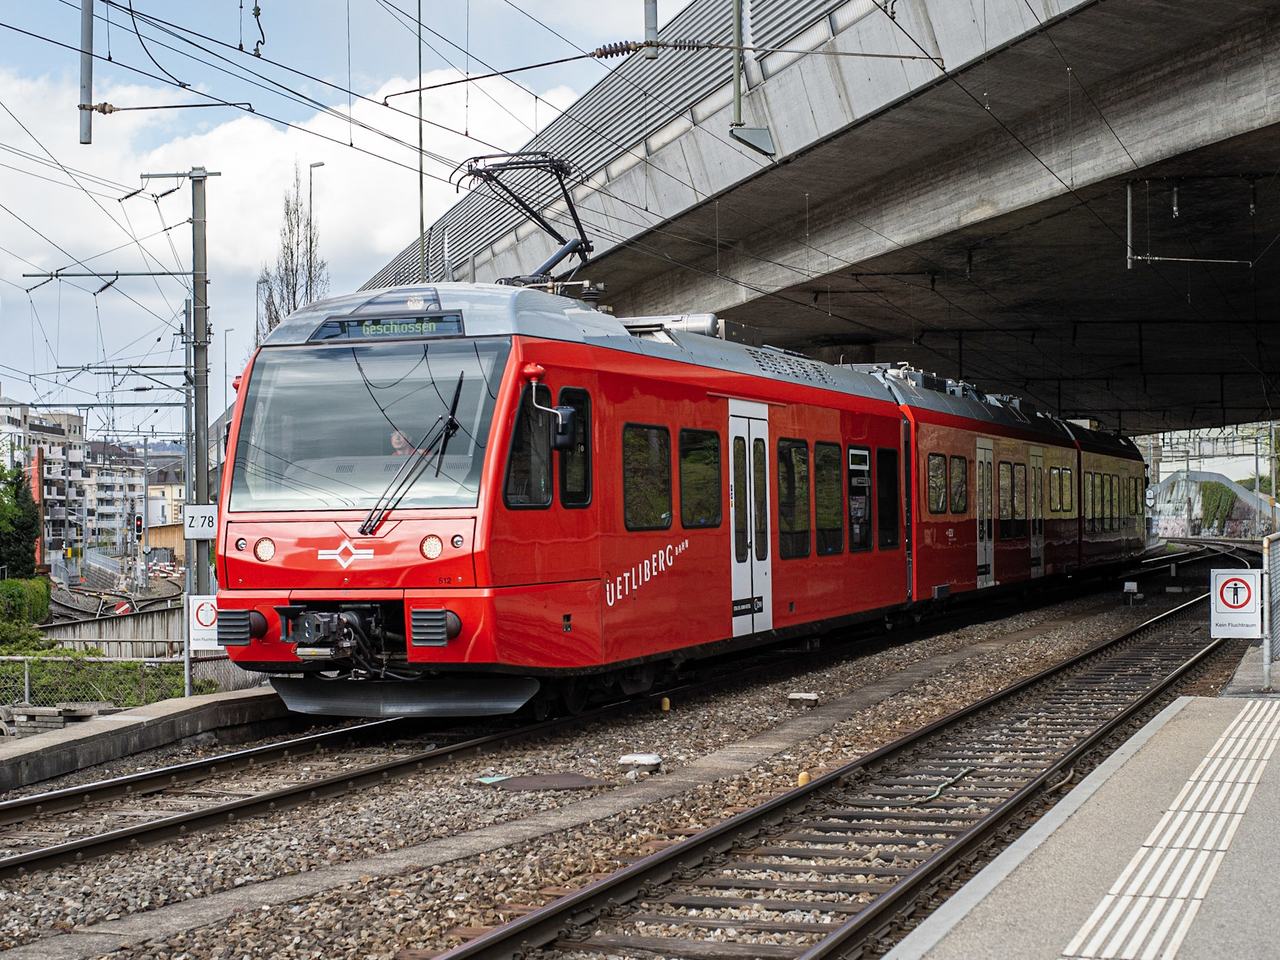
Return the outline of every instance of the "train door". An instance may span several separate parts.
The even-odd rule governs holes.
[[[1030,447],[1029,451],[1030,465],[1029,531],[1030,543],[1030,574],[1032,578],[1041,577],[1044,572],[1044,517],[1043,449],[1038,447]]]
[[[768,405],[731,399],[729,403],[730,487],[729,501],[731,525],[733,533],[731,547],[733,636],[740,636],[772,629],[770,565],[768,467]]]
[[[992,587],[995,583],[994,570],[993,475],[994,461],[992,440],[984,438],[977,438],[977,482],[976,486],[977,516],[977,588]]]

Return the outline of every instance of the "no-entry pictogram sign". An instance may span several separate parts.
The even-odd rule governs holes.
[[[1222,605],[1233,611],[1237,611],[1247,608],[1253,599],[1253,590],[1251,584],[1239,576],[1232,576],[1223,580],[1218,588],[1220,601]]]
[[[1255,638],[1261,636],[1263,614],[1260,590],[1261,570],[1214,570],[1212,574],[1212,588],[1211,633],[1213,637],[1242,638]]]
[[[188,625],[192,650],[220,650],[217,640],[217,619],[218,613],[215,595],[192,595],[187,597]]]

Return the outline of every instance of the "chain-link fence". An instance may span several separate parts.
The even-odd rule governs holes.
[[[0,703],[50,707],[65,703],[109,703],[120,708],[134,707],[182,696],[186,693],[183,658],[144,658],[37,656],[30,657],[0,656]],[[247,672],[234,665],[225,655],[192,658],[192,694],[204,694],[252,687],[262,683],[266,675]]]

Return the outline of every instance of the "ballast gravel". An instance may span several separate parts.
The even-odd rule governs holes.
[[[797,716],[787,697],[796,691],[815,692],[824,704],[916,663],[1106,604],[1094,595],[879,651],[781,680],[674,704],[671,711],[609,721],[572,736],[525,744],[386,784],[367,792],[151,847],[5,882],[0,889],[0,949],[173,903],[330,866],[512,820],[658,776]],[[1178,601],[1161,598],[1142,607],[1111,606],[1095,615],[979,653],[740,773],[639,808],[404,877],[363,877],[306,900],[235,915],[225,922],[143,942],[110,955],[118,960],[238,960],[242,957],[391,957],[405,948],[442,949],[460,944],[459,927],[496,925],[513,914],[503,907],[546,903],[545,889],[580,886],[648,853],[679,830],[706,827],[794,785],[799,772],[836,766],[1155,615]],[[512,793],[481,782],[477,778],[569,772],[602,779],[609,785],[591,790]],[[617,759],[632,752],[656,753],[664,764],[656,773],[621,770]]]

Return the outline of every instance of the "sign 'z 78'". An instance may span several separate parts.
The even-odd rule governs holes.
[[[188,503],[183,505],[184,540],[215,540],[217,536],[218,522],[217,514],[218,510],[217,505],[201,505]]]

